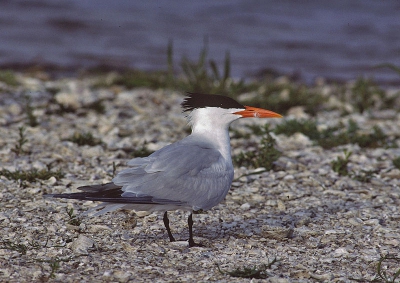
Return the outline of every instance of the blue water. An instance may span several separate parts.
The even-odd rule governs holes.
[[[309,0],[302,1],[288,0],[257,1],[245,0],[228,1],[224,0],[189,1],[185,0],[156,1],[64,0],[0,0],[0,65],[19,63],[50,63],[60,66],[77,68],[104,65],[115,67],[130,67],[150,70],[166,68],[166,51],[169,39],[174,41],[174,60],[177,64],[184,55],[196,60],[203,45],[204,36],[208,38],[209,57],[222,64],[226,50],[230,52],[232,63],[232,74],[236,77],[252,77],[264,69],[271,69],[283,74],[296,74],[304,81],[311,82],[317,77],[341,80],[355,79],[359,76],[373,77],[381,83],[400,83],[400,75],[388,69],[373,69],[376,64],[389,63],[400,66],[400,0],[339,0],[331,1]]]

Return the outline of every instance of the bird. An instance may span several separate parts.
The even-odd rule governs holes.
[[[163,220],[170,242],[175,241],[169,225],[168,211],[181,210],[190,212],[188,219],[189,237],[188,241],[189,247],[203,246],[193,240],[193,212],[209,210],[224,200],[231,186],[234,175],[230,144],[229,127],[232,122],[241,118],[282,118],[280,114],[260,108],[245,106],[230,97],[215,94],[187,93],[181,105],[183,113],[187,114],[188,123],[192,129],[191,134],[181,140],[163,147],[146,157],[134,158],[127,162],[128,168],[117,173],[110,183],[77,187],[82,192],[61,194],[48,194],[44,197],[97,201],[103,202],[92,210],[97,211],[91,216],[96,216],[119,209],[129,209],[137,211],[164,212]]]

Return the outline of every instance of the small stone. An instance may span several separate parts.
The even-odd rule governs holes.
[[[379,225],[379,220],[377,219],[371,219],[367,220],[364,222],[366,224],[364,225],[375,226]]]
[[[90,225],[87,227],[87,231],[91,233],[96,233],[106,231],[110,231],[108,232],[114,231],[111,228],[105,225]]]
[[[249,203],[245,203],[243,204],[239,207],[243,210],[249,210],[250,208],[250,204]]]
[[[95,247],[95,242],[91,239],[81,234],[80,234],[76,240],[72,242],[71,246],[70,247],[73,252],[78,255],[88,255],[88,250],[94,247]]]
[[[334,251],[334,256],[337,257],[344,256],[342,255],[348,254],[348,251],[344,248],[339,248]]]
[[[359,218],[350,218],[349,220],[348,218],[348,222],[351,224],[355,226],[358,226],[363,224],[363,221]]]
[[[129,281],[132,274],[130,272],[119,270],[117,270],[112,273],[114,274],[112,274],[117,281],[122,283],[127,282]]]
[[[53,186],[57,183],[57,179],[53,176],[48,179],[49,180],[44,181],[45,184],[49,186]]]
[[[282,240],[287,238],[291,238],[293,236],[293,232],[294,232],[293,228],[279,227],[268,226],[264,226],[261,228],[262,232],[262,236],[266,238],[273,239]]]
[[[396,179],[394,178],[399,179],[400,179],[400,170],[396,168],[394,169],[393,169],[388,172],[383,172],[382,175],[381,173],[382,177],[386,177]]]

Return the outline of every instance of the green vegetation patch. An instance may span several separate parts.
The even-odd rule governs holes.
[[[184,56],[178,65],[180,70],[178,75],[175,73],[176,65],[173,59],[173,44],[170,42],[167,49],[167,70],[148,72],[137,70],[126,70],[120,73],[110,80],[106,81],[102,80],[94,84],[93,87],[109,87],[113,85],[123,86],[128,89],[140,87],[145,87],[153,89],[166,88],[171,89],[175,89],[186,92],[211,93],[215,93],[227,95],[235,97],[242,93],[254,90],[258,87],[251,83],[245,83],[244,80],[234,80],[231,76],[231,62],[229,52],[226,52],[223,65],[220,69],[214,59],[208,59],[208,44],[206,39],[203,47],[200,52],[198,60],[193,61]]]
[[[357,79],[357,80],[351,90],[350,99],[350,103],[356,108],[358,112],[362,113],[366,110],[372,108],[391,108],[391,107],[395,101],[395,97],[391,98],[388,98],[385,93],[381,88],[376,85],[372,79],[366,79],[361,77]]]
[[[153,153],[154,151],[149,150],[146,145],[145,142],[142,146],[136,149],[135,149],[131,152],[131,156],[135,158],[138,157],[146,157]]]
[[[335,160],[331,162],[332,169],[341,176],[345,176],[349,175],[349,172],[347,166],[349,162],[349,159],[352,154],[352,152],[350,152],[344,151],[344,158],[340,157],[340,156]]]
[[[77,215],[74,215],[74,209],[72,208],[68,209],[67,207],[66,210],[66,211],[69,218],[68,224],[75,226],[79,226],[81,223],[80,219],[75,216]]]
[[[10,180],[33,182],[37,181],[38,180],[47,180],[52,177],[54,177],[58,180],[59,180],[64,177],[64,173],[60,170],[54,171],[49,170],[51,169],[44,169],[40,170],[33,168],[35,169],[27,170],[29,171],[24,171],[20,170],[12,171],[5,169],[1,169],[0,174]]]
[[[252,98],[241,102],[246,105],[250,105],[267,109],[280,113],[286,113],[291,108],[297,106],[303,106],[306,112],[312,115],[316,115],[317,112],[322,109],[323,105],[328,99],[318,92],[318,91],[304,85],[300,85],[289,82],[281,84],[274,82],[265,82],[263,83],[258,83],[257,95]]]
[[[100,145],[104,143],[99,139],[95,138],[90,132],[75,132],[71,137],[67,139],[67,140],[77,144],[80,146],[86,145],[93,146]]]
[[[392,162],[394,166],[398,169],[400,169],[400,157],[396,157],[398,158],[393,159]]]
[[[248,267],[238,268],[232,271],[226,271],[226,272],[221,270],[218,264],[217,265],[219,272],[224,275],[228,275],[233,277],[257,279],[264,279],[270,276],[267,271],[269,269],[277,262],[277,258],[274,258],[272,261],[267,264],[265,264],[258,266]]]
[[[13,72],[9,70],[0,70],[0,81],[10,86],[17,86],[19,85],[18,80],[17,80],[15,75],[14,72]]]
[[[371,280],[364,278],[349,278],[350,280],[358,282],[377,282],[392,283],[396,283],[400,282],[400,259],[398,256],[391,254],[386,254],[388,255],[381,256],[377,264],[375,277]]]
[[[252,151],[242,152],[238,155],[233,157],[233,162],[236,166],[240,167],[242,166],[250,168],[256,168],[263,167],[267,170],[273,169],[274,163],[282,154],[275,146],[276,145],[276,141],[270,134],[268,126],[265,126],[262,131],[263,131],[263,137],[260,144],[258,145],[256,150]]]
[[[308,120],[287,120],[276,126],[275,131],[274,129],[275,134],[283,134],[290,136],[297,132],[303,133],[305,135],[322,147],[328,149],[338,146],[348,144],[358,144],[361,148],[396,147],[394,140],[390,140],[388,136],[384,134],[381,128],[374,125],[372,133],[359,133],[359,127],[355,121],[349,120],[347,126],[340,122],[338,125],[329,127],[323,130],[318,130],[317,123],[316,121]]]
[[[25,153],[28,153],[23,147],[28,141],[25,134],[26,128],[24,127],[20,127],[18,128],[19,134],[19,138],[13,149],[10,150],[15,153],[18,156]]]

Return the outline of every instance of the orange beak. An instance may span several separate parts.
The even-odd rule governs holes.
[[[235,114],[243,116],[241,117],[244,118],[282,118],[283,116],[277,113],[267,110],[260,108],[253,107],[249,106],[245,106],[245,110],[239,111],[232,114]]]

